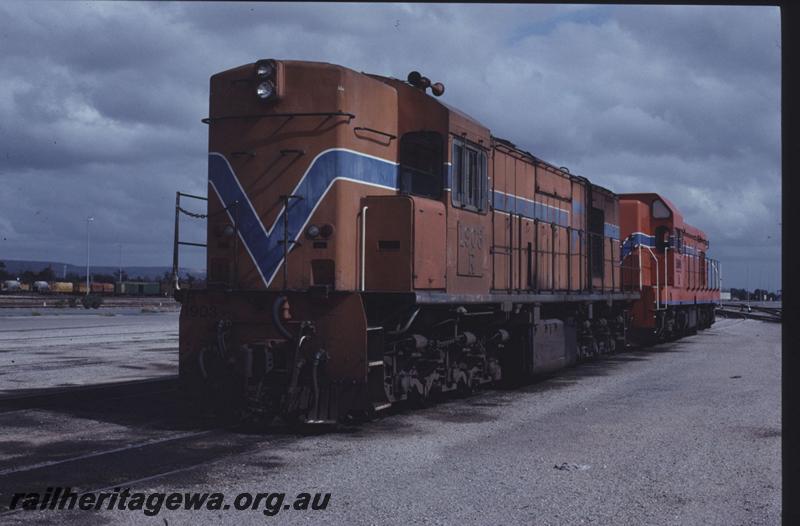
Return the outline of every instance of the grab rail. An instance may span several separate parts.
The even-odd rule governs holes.
[[[180,241],[179,234],[179,223],[180,214],[183,213],[191,217],[203,219],[207,218],[207,214],[201,214],[189,212],[180,207],[181,197],[185,197],[199,200],[208,201],[207,197],[199,196],[180,192],[176,192],[175,219],[174,234],[173,257],[173,266],[172,270],[174,289],[176,291],[180,290],[179,283],[179,245],[186,245],[191,246],[206,247],[206,244]]]
[[[385,136],[389,139],[389,141],[393,140],[397,138],[397,136],[392,134],[375,129],[367,127],[353,127],[354,132],[361,131],[366,131]]]
[[[665,246],[664,254],[665,264],[665,300],[668,300],[669,297],[668,292],[668,255],[669,245]]]
[[[320,112],[298,113],[282,113],[236,115],[216,117],[208,117],[200,120],[205,124],[209,124],[212,122],[223,120],[257,118],[278,118],[282,117],[291,119],[297,117],[334,117],[339,116],[348,117],[348,123],[357,116],[351,113],[337,111],[335,112]]]
[[[659,267],[657,258],[651,249],[647,245],[645,247],[655,261],[656,265],[656,310],[660,310],[660,297],[659,274]],[[640,243],[639,247],[640,257],[640,287],[641,285],[641,250],[642,246]]]
[[[365,205],[362,207],[361,214],[362,218],[361,225],[361,268],[360,277],[361,283],[360,283],[362,292],[365,288],[365,262],[366,252],[365,248],[366,236],[366,214],[369,207]]]

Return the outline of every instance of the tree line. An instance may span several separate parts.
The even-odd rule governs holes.
[[[38,272],[27,270],[17,274],[13,274],[7,271],[7,267],[3,261],[0,261],[0,281],[19,279],[23,283],[31,283],[38,281],[55,282],[53,281],[77,282],[85,281],[86,277],[85,274],[81,275],[75,272],[69,272],[63,277],[59,278],[50,266]],[[104,274],[100,273],[91,275],[92,282],[99,283],[114,283],[121,281],[153,282],[168,283],[172,281],[172,275],[170,271],[165,271],[164,274],[157,279],[145,278],[140,275],[133,276],[129,276],[127,272],[122,269],[121,275],[119,271],[109,274]],[[194,284],[199,281],[195,276],[188,274],[180,279],[182,283]]]
[[[751,300],[756,301],[762,301],[766,295],[766,301],[776,301],[781,299],[781,294],[761,289],[755,289],[754,291],[750,291],[743,289],[731,288],[731,299],[743,301]]]

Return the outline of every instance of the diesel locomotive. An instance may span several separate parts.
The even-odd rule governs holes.
[[[405,81],[326,63],[265,59],[213,75],[210,84],[208,197],[177,193],[174,267],[177,271],[180,244],[178,229],[180,213],[207,219],[207,288],[174,291],[181,304],[179,374],[183,389],[223,411],[268,418],[278,415],[309,424],[369,416],[403,400],[419,404],[451,391],[465,393],[490,382],[518,382],[624,346],[632,333],[644,339],[673,338],[710,325],[719,295],[718,264],[705,256],[709,243],[702,232],[686,224],[673,204],[656,194],[620,195],[542,160],[505,139],[495,137],[484,124],[439,99],[446,88],[413,71]],[[181,196],[207,200],[207,214],[192,214],[181,205]]]

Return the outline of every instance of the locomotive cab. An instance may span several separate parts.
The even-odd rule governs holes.
[[[623,264],[638,270],[642,301],[637,303],[632,314],[635,332],[640,340],[671,339],[708,327],[714,322],[714,308],[719,299],[719,262],[707,257],[709,243],[705,233],[689,225],[671,202],[657,194],[621,194],[620,209],[622,214],[623,250]]]

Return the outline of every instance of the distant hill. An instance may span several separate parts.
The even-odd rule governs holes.
[[[21,274],[25,271],[40,272],[48,267],[52,268],[58,279],[62,278],[65,274],[74,273],[85,277],[86,266],[74,265],[62,262],[40,261],[12,260],[0,259],[5,265],[7,272],[11,274]],[[156,280],[161,278],[165,272],[172,272],[172,266],[123,266],[122,271],[128,274],[129,279],[140,277],[146,280]],[[100,274],[115,275],[119,270],[119,266],[96,266],[92,265],[89,270],[93,275]],[[189,274],[198,279],[205,279],[206,273],[205,269],[181,267],[179,273],[182,278]]]

